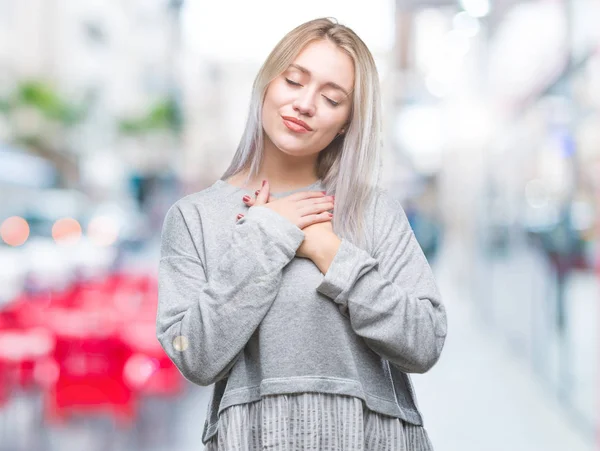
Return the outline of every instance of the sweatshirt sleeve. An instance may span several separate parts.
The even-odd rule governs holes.
[[[340,306],[340,311],[349,317],[353,330],[364,339],[369,347],[402,371],[409,373],[423,373],[429,370],[438,360],[444,345],[447,329],[446,311],[429,265],[400,204],[385,192],[379,195],[375,209],[373,236],[375,245],[373,256],[344,238],[332,262],[316,291],[329,297]]]
[[[205,244],[201,235],[202,221],[197,206],[182,205],[181,200],[169,208],[164,220],[161,235],[161,249],[158,276],[158,306],[156,324],[157,337],[168,356],[187,379],[199,385],[207,386],[225,377],[271,306],[280,286],[283,268],[291,261],[304,238],[304,232],[294,224],[269,208],[262,206],[251,206],[243,218],[235,223],[229,242],[220,243],[222,250],[218,263],[208,271],[197,249]]]

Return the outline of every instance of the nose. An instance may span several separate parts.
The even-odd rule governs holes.
[[[295,112],[306,115],[310,117],[315,114],[315,107],[314,96],[307,88],[303,93],[299,94],[293,103],[293,108]]]

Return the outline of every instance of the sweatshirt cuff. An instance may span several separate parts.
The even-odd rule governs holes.
[[[346,307],[348,295],[347,294],[358,279],[362,275],[373,267],[377,265],[377,261],[366,251],[356,246],[343,237],[337,252],[321,282],[317,287],[318,292],[329,297],[335,302],[341,306]]]
[[[277,242],[282,244],[294,256],[298,248],[302,243],[305,237],[304,232],[298,227],[286,218],[271,209],[261,205],[262,206],[253,206],[248,209],[245,215],[239,222],[250,220],[258,224],[261,229],[274,238]]]

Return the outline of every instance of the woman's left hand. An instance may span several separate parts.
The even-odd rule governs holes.
[[[337,236],[333,230],[332,222],[329,221],[322,222],[313,224],[302,229],[305,234],[305,238],[297,250],[295,255],[298,257],[308,258],[314,261],[318,254],[319,250],[327,248],[330,244],[334,243]]]
[[[317,264],[325,265],[331,258],[330,254],[334,254],[339,246],[340,240],[338,236],[334,233],[331,220],[327,220],[319,223],[315,223],[302,229],[306,236],[296,252],[296,257],[306,258],[310,259]],[[254,205],[254,198],[245,195],[243,201],[246,205],[250,206]],[[245,215],[239,214],[237,220]],[[257,190],[255,194],[256,195],[260,192]],[[272,199],[270,195],[268,202]],[[320,260],[324,260],[322,263]]]

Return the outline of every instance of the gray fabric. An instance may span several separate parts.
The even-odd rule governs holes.
[[[382,415],[364,408],[360,399],[346,396],[316,393],[307,393],[292,395],[272,395],[255,402],[232,406],[221,412],[218,435],[213,436],[206,446],[204,451],[261,451],[265,450],[288,451],[434,451],[427,433],[422,426],[413,425],[397,418]]]
[[[187,379],[202,386],[214,385],[203,433],[204,444],[218,431],[218,414],[230,406],[257,401],[268,395],[314,392],[352,396],[362,399],[370,410],[398,418],[416,425],[423,424],[408,373],[428,371],[439,358],[446,336],[446,313],[430,268],[416,240],[401,205],[386,190],[379,190],[365,211],[368,243],[363,250],[345,238],[325,276],[309,259],[294,257],[305,233],[285,218],[265,206],[246,207],[241,197],[252,192],[219,180],[210,187],[180,199],[168,210],[163,224],[159,270],[159,300],[157,316],[157,337],[165,351]],[[325,189],[320,182],[300,189],[272,195],[278,198],[298,191]],[[240,211],[246,215],[240,221],[234,219]]]

